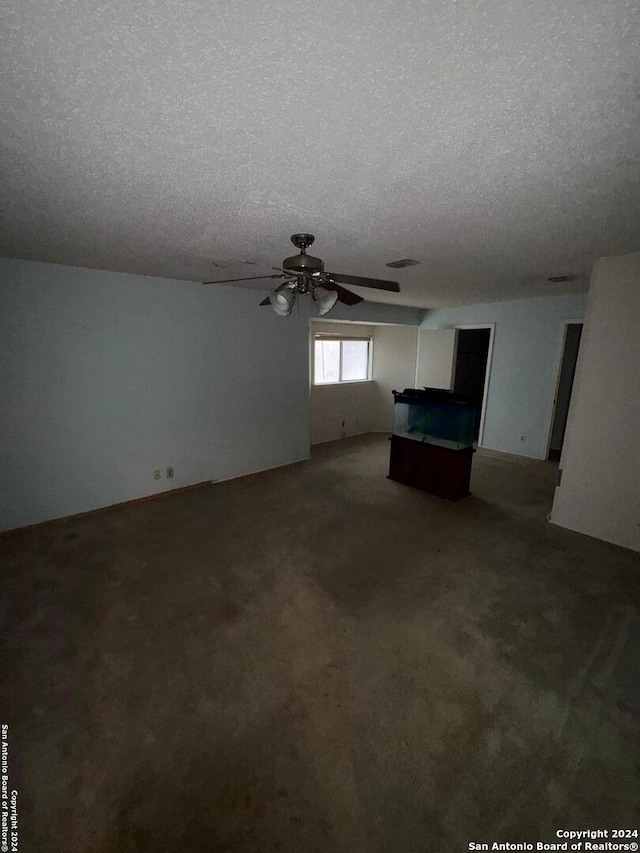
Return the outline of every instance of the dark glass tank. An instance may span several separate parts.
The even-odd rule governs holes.
[[[476,415],[476,407],[474,403],[451,392],[438,389],[406,389],[402,392],[394,392],[394,412],[393,435],[457,450],[473,446]]]

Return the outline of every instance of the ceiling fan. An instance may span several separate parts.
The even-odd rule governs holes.
[[[355,305],[364,299],[341,285],[346,284],[395,292],[399,292],[400,288],[398,282],[325,272],[323,260],[306,254],[306,250],[314,241],[314,235],[305,233],[291,235],[291,241],[299,250],[299,254],[286,258],[280,267],[271,267],[278,270],[278,274],[204,282],[204,284],[230,283],[244,281],[264,279],[281,279],[285,280],[259,305],[271,305],[280,316],[289,316],[299,294],[310,294],[320,316],[326,315],[338,301],[348,305]]]

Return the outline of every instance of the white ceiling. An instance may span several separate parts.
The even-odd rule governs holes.
[[[636,0],[325,0],[136,0],[5,0],[0,13],[2,209],[0,216],[0,255],[195,280],[252,272],[236,263],[216,271],[215,263],[250,261],[274,265],[295,251],[287,239],[296,230],[316,233],[315,252],[331,271],[399,279],[403,292],[397,296],[359,291],[379,299],[424,307],[556,293],[585,288],[593,258],[640,249],[640,6]],[[392,272],[384,262],[405,257],[420,259],[419,267]],[[569,272],[582,277],[570,285],[547,285],[546,277]]]

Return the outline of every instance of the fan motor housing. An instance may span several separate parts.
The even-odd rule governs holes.
[[[282,264],[282,268],[297,273],[311,273],[322,272],[324,269],[323,261],[319,258],[308,255],[304,253],[286,258]]]

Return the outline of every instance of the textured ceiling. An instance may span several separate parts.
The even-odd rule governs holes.
[[[429,0],[319,0],[294,3],[276,0],[5,0],[0,10],[0,100],[2,188],[0,254],[192,280],[251,273],[236,262],[278,263],[293,250],[288,235],[308,229],[317,235],[313,249],[332,271],[399,279],[403,292],[397,296],[359,291],[380,300],[427,306],[561,293],[584,288],[594,257],[640,249],[640,6],[636,0]],[[383,263],[405,257],[420,259],[420,266],[391,272]],[[545,278],[570,271],[581,277],[571,285],[548,285]]]

